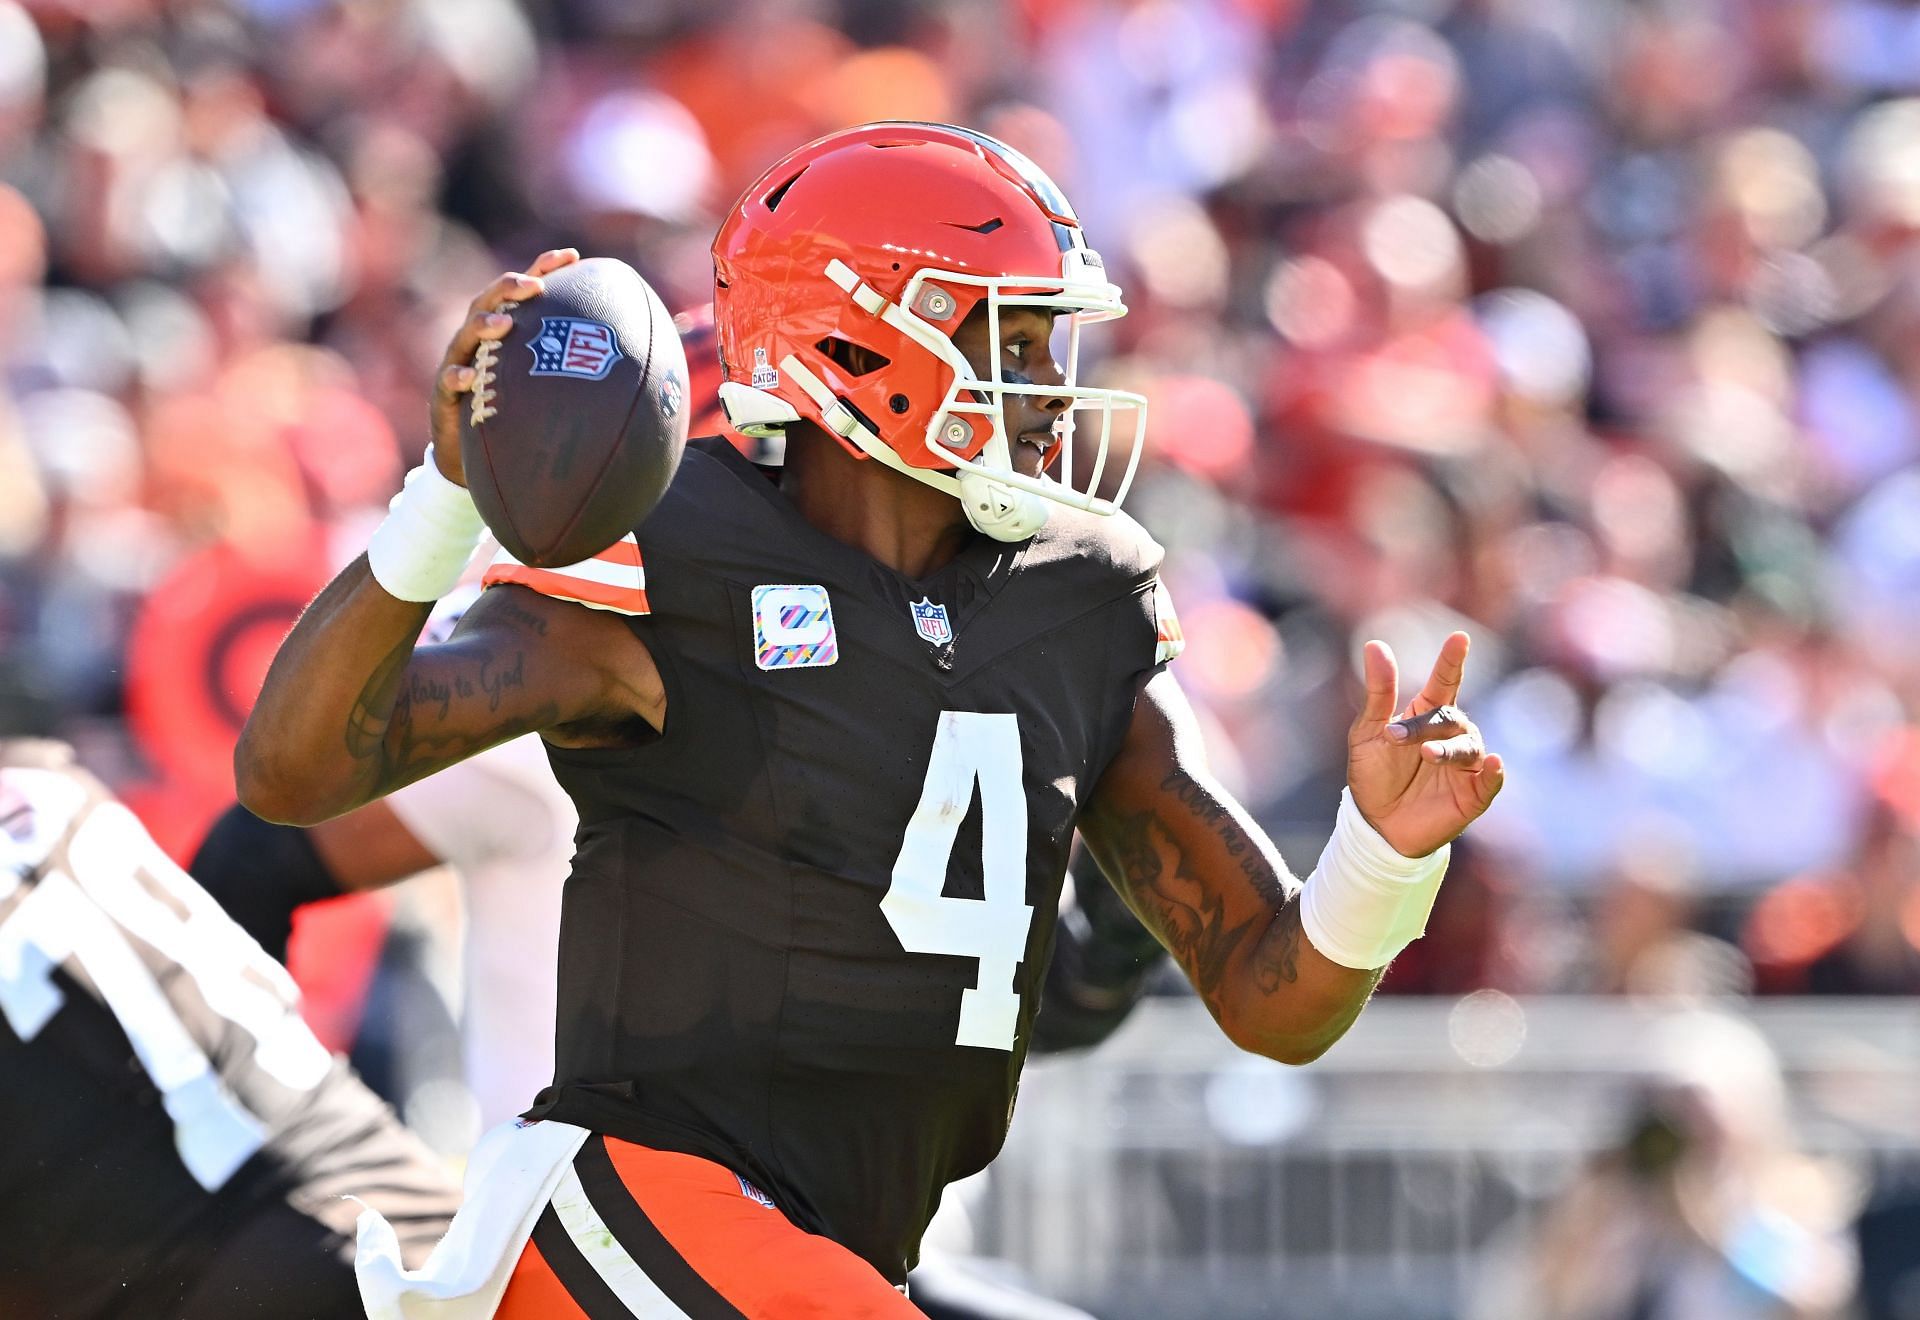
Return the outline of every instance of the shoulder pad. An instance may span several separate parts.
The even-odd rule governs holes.
[[[1052,511],[1044,528],[1032,539],[1025,562],[1031,567],[1072,560],[1093,573],[1096,581],[1110,582],[1117,592],[1131,591],[1154,579],[1164,558],[1164,550],[1140,524],[1123,511],[1103,516],[1061,507]]]

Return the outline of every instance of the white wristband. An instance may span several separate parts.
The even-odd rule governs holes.
[[[424,463],[408,473],[402,489],[390,503],[388,516],[374,532],[367,551],[371,573],[382,588],[400,600],[423,603],[438,600],[457,586],[486,527],[467,490],[439,472],[430,445]]]
[[[1343,790],[1334,832],[1299,897],[1302,926],[1312,945],[1332,962],[1361,971],[1383,967],[1422,934],[1450,858],[1450,844],[1423,858],[1409,858],[1399,853],[1376,832],[1353,803],[1350,791]]]

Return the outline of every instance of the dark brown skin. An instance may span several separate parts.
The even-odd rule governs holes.
[[[487,590],[445,645],[414,646],[430,607],[396,601],[373,581],[363,556],[322,592],[281,647],[235,754],[241,801],[267,819],[310,825],[355,809],[402,785],[529,730],[569,746],[622,746],[643,726],[665,728],[667,695],[651,655],[619,618],[509,586]],[[1296,881],[1259,827],[1211,777],[1191,712],[1171,672],[1145,684],[1125,744],[1092,793],[1079,828],[1122,896],[1175,956],[1228,1036],[1243,1047],[1291,1063],[1318,1057],[1358,1016],[1381,971],[1342,968],[1318,954],[1300,931]],[[1362,813],[1396,849],[1409,856],[1428,854],[1455,836],[1490,803],[1503,778],[1499,758],[1485,753],[1473,724],[1455,709],[1468,639],[1450,637],[1422,694],[1399,709],[1395,662],[1384,644],[1367,644],[1367,702],[1350,735],[1350,782]],[[853,455],[815,426],[791,427],[781,489],[808,522],[912,578],[949,562],[975,535],[953,497]],[[539,292],[541,277],[578,259],[563,250],[544,254],[526,273],[503,276],[476,299],[443,360],[431,408],[436,457],[446,475],[459,482],[457,415],[479,341],[503,337],[510,324],[496,309]],[[1001,372],[1046,385],[1063,379],[1049,348],[1050,316],[1020,308],[1001,316]],[[1005,404],[1019,470],[1037,473],[1061,398],[1009,397]],[[982,317],[956,331],[955,342],[983,374],[993,349]]]

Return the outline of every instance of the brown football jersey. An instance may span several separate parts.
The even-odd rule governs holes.
[[[491,577],[622,612],[656,659],[669,696],[665,732],[639,749],[549,751],[555,771],[581,812],[577,859],[563,899],[556,1082],[530,1112],[723,1162],[762,1187],[795,1222],[847,1245],[896,1283],[904,1277],[945,1184],[984,1167],[1003,1142],[1037,1004],[1075,822],[1126,732],[1142,680],[1178,643],[1157,571],[1161,550],[1132,520],[1056,510],[1039,536],[1015,545],[979,538],[936,574],[912,581],[808,524],[764,476],[723,443],[695,442],[669,492],[622,553],[570,575],[501,564]]]

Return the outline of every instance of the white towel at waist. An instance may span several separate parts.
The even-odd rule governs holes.
[[[404,1269],[394,1228],[375,1210],[365,1210],[358,1218],[355,1269],[368,1320],[491,1320],[533,1228],[589,1132],[581,1127],[550,1121],[523,1124],[515,1119],[490,1130],[475,1148],[466,1171],[464,1203],[442,1239],[419,1270]]]

